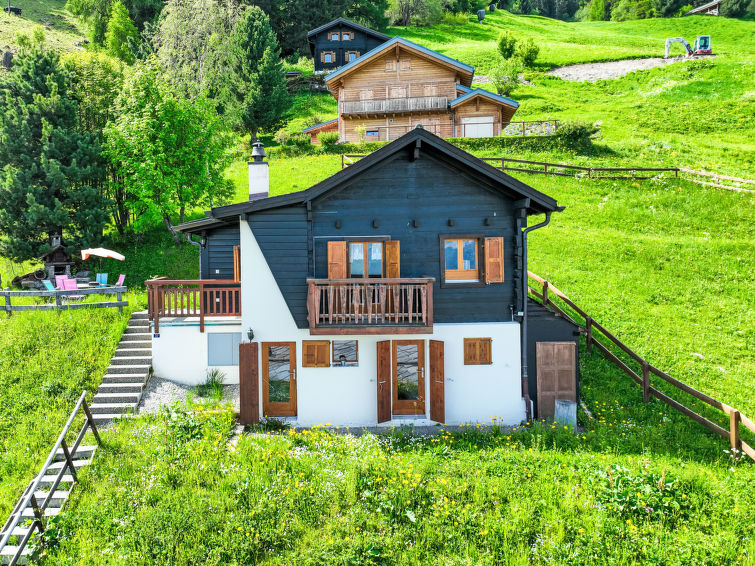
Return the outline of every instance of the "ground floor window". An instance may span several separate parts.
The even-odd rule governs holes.
[[[332,344],[332,359],[333,363],[336,367],[341,366],[353,366],[358,365],[358,340],[334,340]]]
[[[239,364],[238,356],[239,354],[239,344],[242,339],[241,333],[207,333],[208,349],[208,366],[235,366]]]

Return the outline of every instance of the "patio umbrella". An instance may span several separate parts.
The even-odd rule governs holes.
[[[125,261],[125,256],[117,252],[103,248],[91,248],[89,249],[81,250],[81,255],[83,260],[87,259],[91,256],[96,256],[102,258],[109,258],[116,259],[121,261]]]

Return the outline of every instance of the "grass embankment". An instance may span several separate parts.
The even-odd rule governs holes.
[[[2,41],[1,49],[7,46],[14,49],[18,48],[17,35],[22,34],[31,35],[36,26],[43,25],[45,30],[45,42],[53,48],[64,51],[76,49],[75,42],[85,39],[86,35],[83,25],[65,9],[66,0],[25,0],[19,3],[13,4],[22,8],[22,15],[18,16],[4,12],[0,12],[0,37]]]
[[[755,509],[755,465],[719,463],[690,463],[648,451],[623,455],[596,451],[595,433],[576,436],[556,424],[485,434],[474,428],[425,440],[400,432],[388,437],[340,435],[320,430],[241,438],[234,450],[226,447],[233,424],[231,413],[177,413],[167,417],[158,415],[125,422],[106,434],[107,446],[86,471],[70,506],[49,531],[46,564],[295,564],[300,565],[479,564],[747,564],[755,553],[750,523]],[[612,409],[602,409],[597,418],[607,421],[605,436],[617,447],[626,444],[619,429],[636,435],[638,423],[619,421]]]
[[[139,299],[130,293],[127,297],[130,303],[121,315],[116,308],[51,312],[16,312],[12,317],[0,316],[0,389],[3,401],[0,413],[0,516],[4,521],[26,485],[39,471],[82,391],[88,390],[91,397],[99,384],[132,311],[138,307]]]

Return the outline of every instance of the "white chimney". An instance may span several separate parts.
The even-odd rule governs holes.
[[[269,197],[269,163],[263,160],[266,156],[262,142],[255,142],[253,145],[252,160],[248,162],[249,201],[251,201]]]

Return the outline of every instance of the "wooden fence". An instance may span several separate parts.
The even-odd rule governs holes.
[[[124,286],[118,287],[103,287],[69,290],[56,290],[52,291],[26,290],[17,291],[6,288],[0,291],[0,297],[4,297],[4,305],[0,305],[0,311],[4,310],[9,315],[17,311],[42,310],[72,310],[86,308],[104,308],[117,307],[121,313],[123,308],[128,305],[128,301],[123,300],[123,295],[128,289]],[[115,300],[96,302],[84,302],[68,298],[72,296],[87,296],[96,295],[114,296]],[[42,298],[47,299],[48,303],[22,304],[12,304],[13,298],[20,299],[29,299]]]
[[[205,322],[205,317],[239,317],[241,313],[241,294],[240,282],[229,280],[170,280],[162,278],[145,281],[148,297],[148,318],[154,322],[154,333],[159,332],[159,319],[167,317],[199,317],[200,332],[204,332]]]
[[[755,423],[736,409],[709,396],[674,378],[651,364],[627,346],[585,312],[553,285],[532,272],[528,272],[528,277],[540,285],[540,291],[528,286],[529,293],[540,300],[542,304],[578,325],[586,337],[586,345],[589,352],[595,347],[622,370],[643,389],[643,401],[648,402],[651,396],[660,400],[721,436],[729,439],[731,448],[734,454],[745,454],[755,461],[755,449],[742,440],[740,433],[740,424],[755,435]],[[651,385],[650,377],[653,374],[672,386],[694,397],[725,414],[729,421],[728,429],[713,422]],[[601,334],[607,343],[612,344],[621,350],[641,366],[641,375],[636,372],[612,352],[600,340]],[[553,294],[568,306],[577,315],[583,319],[581,323],[560,307],[550,298]]]
[[[15,565],[26,556],[25,549],[29,541],[36,531],[40,533],[44,532],[45,512],[55,496],[55,492],[65,476],[70,475],[74,482],[78,481],[74,459],[87,431],[91,430],[98,444],[101,445],[101,440],[86,400],[87,391],[83,391],[80,397],[49,455],[36,478],[30,482],[8,519],[0,531],[0,552],[3,558],[9,558],[11,565]],[[48,475],[51,466],[58,457],[61,450],[64,463],[55,474],[46,496],[41,504],[37,498],[40,486]],[[66,437],[80,411],[84,412],[85,420],[71,447],[67,444]],[[24,511],[28,509],[32,509],[34,518],[28,528],[18,526],[26,519]],[[8,543],[12,537],[21,538],[17,545],[12,546]]]

